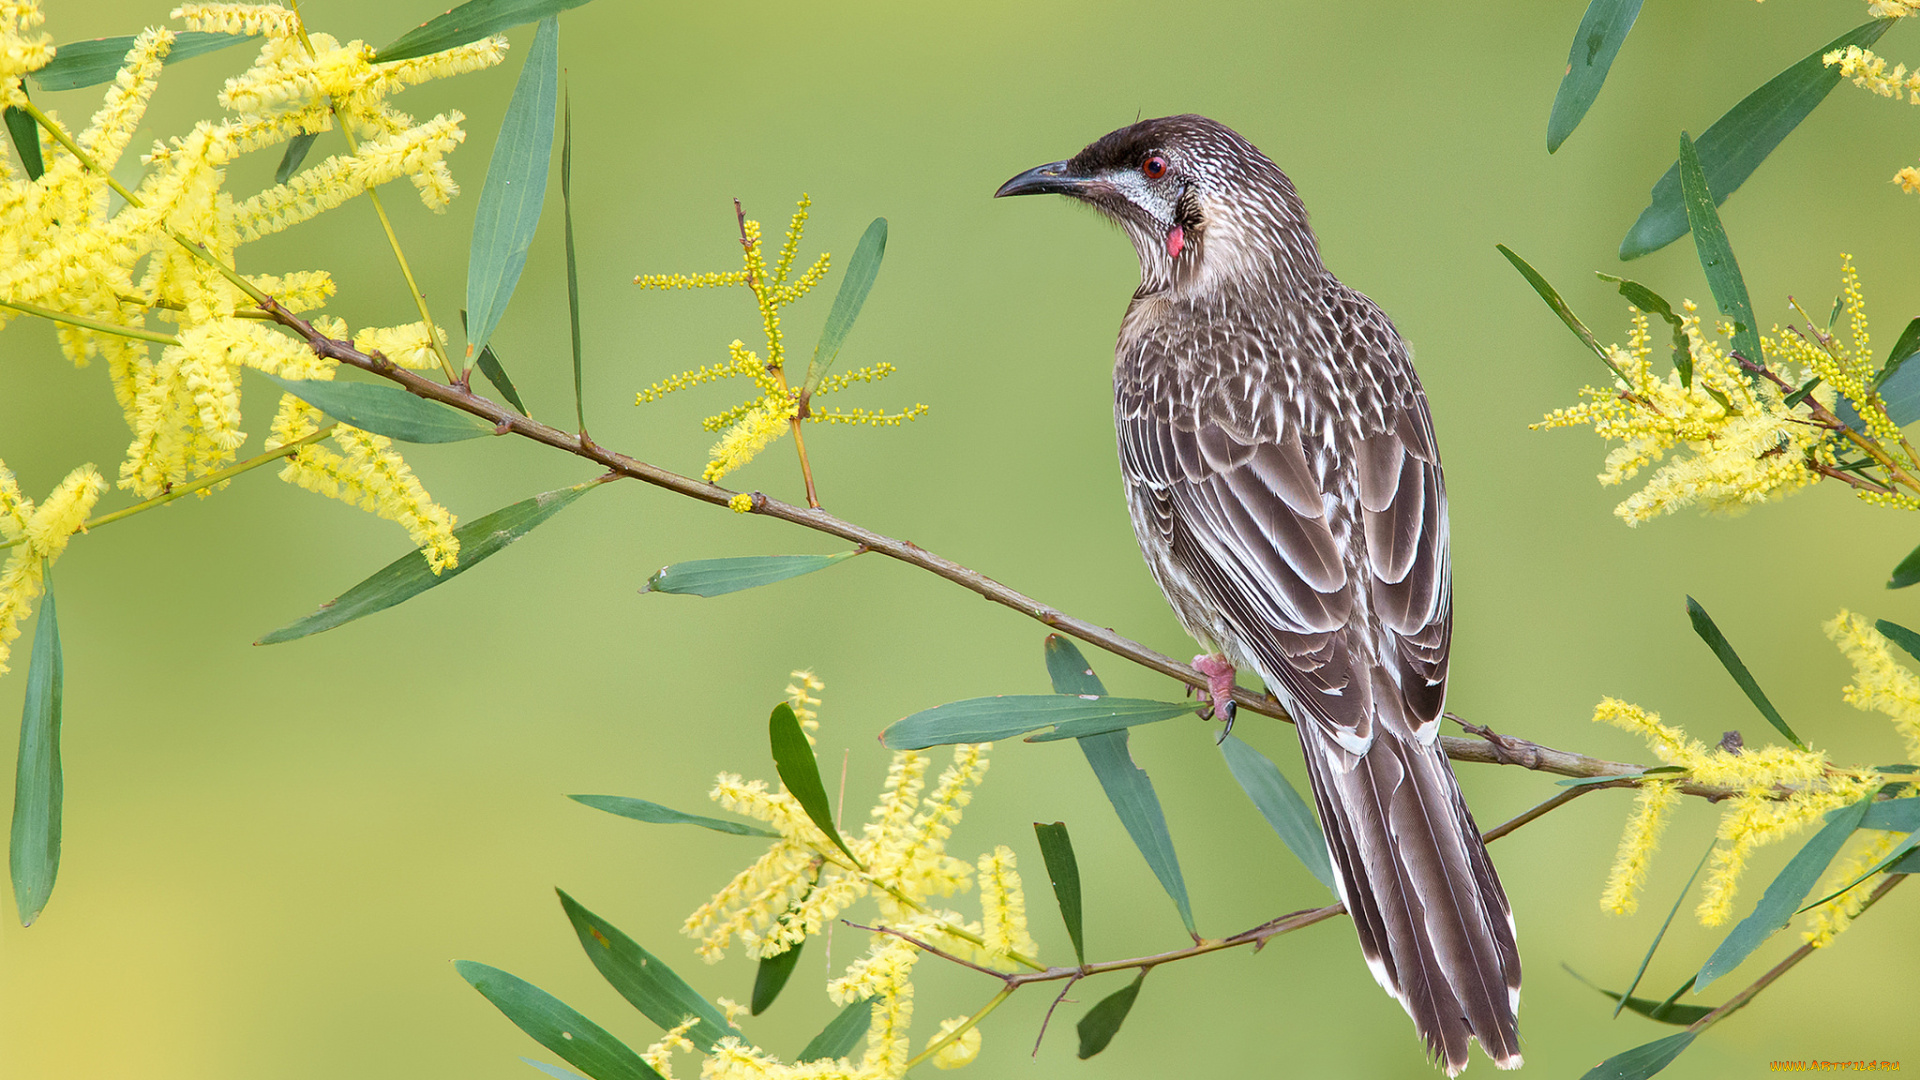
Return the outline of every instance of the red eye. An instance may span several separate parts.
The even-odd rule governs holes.
[[[1168,162],[1162,155],[1151,155],[1141,165],[1142,174],[1149,179],[1156,180],[1162,178],[1168,171]]]

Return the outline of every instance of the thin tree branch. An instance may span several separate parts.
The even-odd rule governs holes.
[[[1207,689],[1208,678],[1185,664],[1105,628],[1063,612],[1004,585],[979,572],[906,541],[887,536],[814,507],[795,506],[754,491],[749,512],[801,526],[926,571],[1069,636],[1198,689]],[[492,422],[498,434],[513,434],[587,460],[611,472],[717,506],[726,506],[737,492],[655,466],[514,412],[461,386],[438,383],[325,335],[270,297],[260,305],[276,322],[300,335],[318,355],[391,380],[413,393]],[[1459,761],[1510,765],[1572,777],[1618,776],[1632,778],[1646,766],[1589,757],[1501,734],[1461,721],[1463,728],[1481,738],[1439,737],[1447,757]],[[1236,687],[1232,697],[1239,709],[1292,723],[1292,719],[1273,697]],[[1735,790],[1682,782],[1682,793],[1718,800],[1738,794]]]

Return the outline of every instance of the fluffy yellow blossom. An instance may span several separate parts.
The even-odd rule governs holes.
[[[998,959],[999,965],[1011,969],[1015,964],[1009,956],[1016,953],[1031,955],[1038,950],[1028,931],[1026,907],[1021,878],[1017,871],[1015,855],[1007,846],[1001,845],[979,857],[977,878],[983,914],[983,935],[986,951]]]
[[[1891,643],[1861,616],[1843,610],[1823,628],[1853,665],[1853,682],[1843,689],[1843,699],[1861,710],[1877,711],[1888,717],[1905,741],[1909,760],[1920,765],[1920,678],[1893,655]]]
[[[1608,354],[1620,374],[1613,387],[1583,389],[1588,402],[1552,412],[1534,426],[1537,430],[1589,424],[1603,438],[1623,444],[1608,453],[1602,485],[1621,484],[1655,462],[1663,462],[1643,488],[1617,506],[1614,513],[1631,526],[1696,503],[1714,511],[1735,512],[1795,490],[1819,478],[1808,462],[1831,464],[1832,453],[1825,430],[1808,422],[1809,405],[1788,406],[1783,392],[1767,380],[1750,378],[1731,357],[1723,335],[1704,334],[1694,304],[1686,301],[1682,321],[1693,363],[1691,385],[1683,385],[1677,370],[1655,371],[1646,314],[1632,308],[1632,334],[1627,348],[1613,347]],[[1833,391],[1824,387],[1815,391],[1815,400],[1831,405]]]
[[[817,708],[821,703],[821,698],[814,696],[825,689],[825,684],[817,678],[812,670],[796,670],[790,673],[791,683],[784,689],[789,702],[803,730],[808,733],[810,742],[819,727]]]
[[[1636,799],[1636,807],[1623,832],[1616,857],[1601,896],[1601,907],[1615,914],[1630,915],[1638,909],[1638,895],[1672,808],[1680,801],[1678,785],[1670,781],[1651,780],[1643,785]]]
[[[1898,18],[1920,14],[1920,0],[1871,0],[1868,6],[1870,16],[1876,18]]]
[[[182,20],[191,30],[238,35],[265,35],[288,39],[297,39],[300,27],[299,18],[292,10],[276,4],[248,4],[205,3],[183,5],[173,10],[170,17]]]
[[[762,225],[757,221],[741,218],[742,270],[729,272],[639,275],[633,281],[643,289],[666,290],[747,286],[755,299],[765,343],[763,356],[736,340],[730,343],[726,362],[700,366],[662,379],[636,395],[636,404],[647,404],[677,391],[731,378],[747,378],[755,384],[757,396],[702,421],[702,428],[722,435],[711,447],[704,477],[712,483],[744,465],[801,421],[892,427],[918,418],[928,410],[924,404],[896,413],[860,410],[816,412],[812,401],[858,383],[876,383],[894,372],[894,366],[884,363],[825,379],[808,394],[789,381],[785,368],[787,357],[780,310],[802,299],[826,277],[832,260],[824,253],[796,277],[793,272],[811,201],[803,194],[788,225],[780,251],[769,268],[762,251]]]
[[[1857,86],[1868,90],[1880,96],[1898,99],[1904,96],[1913,104],[1920,104],[1920,71],[1909,72],[1904,64],[1899,64],[1888,71],[1886,59],[1856,45],[1850,45],[1845,48],[1829,51],[1822,56],[1823,64],[1830,67],[1839,66],[1841,77],[1849,79]]]
[[[957,1038],[937,1051],[932,1060],[936,1067],[945,1070],[960,1068],[972,1062],[977,1057],[982,1039],[978,1025],[969,1028]],[[929,1041],[930,1046],[968,1022],[968,1018],[962,1017],[942,1021],[940,1029]]]
[[[842,1004],[868,997],[874,1000],[871,1025],[867,1034],[867,1048],[860,1065],[861,1070],[885,1076],[900,1076],[910,1052],[910,1030],[914,1004],[913,972],[921,951],[897,936],[876,934],[868,954],[854,961],[843,976],[828,983],[828,992],[833,1001]],[[904,932],[927,929],[916,921],[909,922]]]
[[[693,1053],[698,1049],[685,1035],[700,1022],[699,1016],[690,1016],[667,1031],[657,1040],[646,1048],[639,1056],[664,1080],[676,1080],[671,1063],[673,1054],[677,1052]]]
[[[376,65],[367,46],[315,32],[302,41],[297,14],[279,5],[194,4],[175,13],[193,29],[258,36],[260,53],[219,95],[229,114],[154,145],[128,198],[112,197],[109,183],[145,113],[175,35],[152,28],[136,37],[88,126],[73,139],[77,155],[56,139],[45,139],[45,174],[31,182],[0,168],[0,298],[147,335],[140,338],[65,322],[56,329],[61,348],[76,365],[101,356],[133,437],[119,471],[121,486],[150,498],[233,463],[248,436],[241,426],[241,371],[247,367],[294,378],[330,378],[334,366],[285,333],[237,315],[254,303],[228,276],[237,246],[304,221],[377,184],[407,177],[429,207],[441,208],[457,189],[443,159],[465,138],[456,112],[418,124],[387,102],[405,87],[499,63],[506,43],[497,36],[412,60]],[[343,427],[333,434],[340,453],[314,445],[289,458],[282,478],[370,509],[405,526],[437,571],[455,564],[454,518],[430,498],[387,440]],[[243,155],[331,129],[337,116],[363,142],[245,200],[225,191],[228,167]],[[44,41],[25,32],[42,21],[35,3],[0,0],[0,86],[14,94],[19,74],[52,56]],[[334,283],[321,271],[294,271],[251,279],[295,312],[318,308],[332,295]],[[304,406],[283,402],[273,424],[272,448],[312,432],[320,417]],[[418,342],[399,329],[366,332],[403,364],[417,360]],[[18,312],[0,307],[0,325]],[[346,327],[316,318],[340,335]]]
[[[51,34],[29,33],[30,29],[45,22],[37,0],[0,0],[0,106],[15,106],[27,100],[21,88],[21,76],[45,66],[54,58]]]
[[[1863,798],[1878,784],[1874,777],[1834,770],[1823,752],[1776,746],[1735,749],[1706,746],[1636,706],[1607,697],[1596,709],[1594,719],[1640,735],[1663,763],[1684,768],[1690,778],[1702,784],[1733,789],[1740,793],[1724,801],[1717,834],[1723,842],[1713,853],[1696,915],[1704,925],[1720,925],[1730,916],[1740,877],[1754,849],[1794,834],[1832,810]],[[1678,798],[1670,781],[1648,781],[1623,837],[1602,898],[1603,907],[1628,914],[1637,906],[1636,890],[1642,882],[1666,815]]]
[[[31,612],[33,600],[44,591],[46,570],[64,551],[71,536],[83,526],[106,483],[92,464],[74,469],[37,507],[20,493],[14,475],[0,461],[0,537],[12,547],[0,572],[0,674],[7,672],[12,641],[19,636],[18,624]]]
[[[353,336],[354,347],[366,353],[378,352],[390,361],[402,367],[417,369],[430,369],[438,366],[438,356],[423,322],[416,321],[396,327],[363,329]],[[445,329],[436,326],[433,331],[444,349],[448,339]]]
[[[753,496],[743,492],[732,496],[728,501],[728,506],[733,512],[741,514],[748,513],[753,509],[754,501]]]

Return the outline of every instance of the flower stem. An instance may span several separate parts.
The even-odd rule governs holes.
[[[1002,989],[979,1010],[951,1032],[932,1042],[919,1054],[909,1059],[905,1067],[909,1070],[954,1042],[974,1027],[1008,998],[1017,988],[1010,986]]]
[[[118,325],[28,304],[0,299],[0,305],[20,312],[98,332],[169,345],[180,345],[180,340],[176,336],[159,333],[139,328]]]
[[[190,483],[175,487],[160,495],[111,513],[93,519],[81,525],[78,531],[83,533],[171,502],[187,495],[212,487],[241,474],[289,455],[331,434],[338,424],[329,423],[313,433],[216,472],[204,475]],[[25,537],[0,543],[0,549],[16,546],[25,542]]]

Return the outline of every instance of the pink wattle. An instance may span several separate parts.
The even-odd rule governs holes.
[[[1184,229],[1176,224],[1168,233],[1166,238],[1167,250],[1170,258],[1177,258],[1184,247]]]

